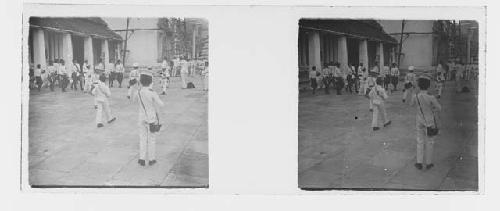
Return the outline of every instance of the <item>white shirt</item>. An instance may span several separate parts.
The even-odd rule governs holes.
[[[399,69],[396,67],[392,67],[394,68],[391,68],[390,72],[392,76],[399,76],[400,72],[399,74]]]
[[[36,68],[34,71],[34,76],[37,77],[41,77],[41,69],[40,68]]]
[[[95,87],[92,91],[92,93],[95,97],[95,100],[99,102],[103,102],[107,100],[111,95],[110,89],[101,81],[98,81]]]
[[[160,111],[159,107],[162,107],[164,104],[156,92],[153,91],[151,87],[143,87],[136,91],[133,99],[138,103],[139,111],[139,124],[150,123],[157,122],[157,115]]]
[[[378,105],[382,103],[388,98],[387,94],[385,90],[382,86],[378,85],[375,85],[370,91],[369,95],[372,100],[374,104]]]
[[[116,72],[121,73],[125,72],[124,71],[124,68],[122,64],[120,63],[121,64],[117,64],[115,68]]]

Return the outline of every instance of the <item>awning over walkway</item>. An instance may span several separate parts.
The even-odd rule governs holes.
[[[323,31],[340,35],[357,38],[383,42],[393,44],[397,44],[396,40],[385,32],[381,26],[374,20],[365,20],[329,19],[301,19],[299,22],[299,27],[303,29]]]
[[[49,30],[59,31],[71,33],[78,35],[90,36],[103,39],[109,39],[121,41],[122,37],[108,28],[107,24],[100,18],[59,18],[31,17],[29,23],[31,27],[43,28]]]

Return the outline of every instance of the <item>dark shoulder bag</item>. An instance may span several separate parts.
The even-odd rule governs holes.
[[[434,116],[433,114],[434,126],[435,127],[426,127],[427,131],[427,136],[430,137],[436,136],[439,132],[436,121]],[[427,122],[425,118],[425,116],[421,107],[421,105],[419,101],[418,95],[416,93],[416,99],[418,103],[419,107],[419,108],[421,112],[425,122]]]
[[[149,128],[151,133],[159,132],[162,125],[159,122],[159,117],[157,113],[155,113],[157,120],[157,122],[151,123],[149,123]],[[146,109],[143,103],[142,98],[140,94],[140,90],[141,92],[140,88],[138,91],[138,95],[142,106],[146,115],[148,117]]]

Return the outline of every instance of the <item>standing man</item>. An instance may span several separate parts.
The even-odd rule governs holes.
[[[60,62],[58,70],[60,79],[62,92],[66,92],[66,89],[69,82],[69,72],[66,68],[64,60],[60,59],[59,62]]]
[[[162,95],[165,95],[168,87],[169,86],[170,76],[168,68],[169,68],[167,63],[165,59],[163,63],[162,63],[161,80],[162,91]]]
[[[130,99],[133,91],[134,90],[138,89],[139,71],[138,67],[139,65],[138,63],[134,63],[133,65],[133,69],[131,71],[129,75],[129,82],[127,98]]]
[[[34,74],[35,84],[37,85],[37,89],[40,93],[41,90],[41,87],[43,83],[42,78],[42,74],[41,65],[39,64],[37,64],[37,66],[35,70],[34,69]]]
[[[71,86],[70,84],[71,89],[77,91],[78,89],[77,85],[79,84],[79,78],[80,70],[79,65],[75,59],[72,64],[70,68],[70,73],[72,81]],[[82,87],[81,87],[82,89],[84,88]]]
[[[140,74],[140,83],[141,85],[139,89],[133,93],[133,100],[138,103],[139,113],[138,123],[140,140],[139,143],[139,158],[138,162],[141,166],[145,166],[147,160],[149,160],[148,164],[153,166],[156,162],[155,155],[155,146],[156,144],[155,139],[160,128],[156,126],[161,124],[159,119],[160,109],[164,104],[152,87],[152,81],[153,77],[152,72],[146,71]]]
[[[104,74],[100,74],[99,80],[94,86],[92,89],[91,93],[95,96],[96,110],[97,110],[96,115],[96,123],[98,128],[102,127],[104,126],[102,122],[103,116],[103,111],[105,112],[104,113],[107,117],[107,123],[111,123],[117,119],[111,115],[111,112],[109,104],[109,98],[111,95],[110,89],[106,86],[105,81],[106,79]]]
[[[188,62],[186,61],[185,57],[180,61],[181,71],[181,77],[182,87],[183,89],[187,88],[187,84],[186,83],[189,66]]]
[[[334,66],[333,75],[335,79],[335,86],[337,95],[341,95],[341,91],[344,87],[344,79],[342,71],[340,68],[340,63],[336,62]]]
[[[411,96],[414,91],[415,87],[416,76],[414,72],[414,66],[409,66],[408,69],[409,72],[407,73],[405,77],[405,81],[403,93],[403,97],[402,102],[405,103],[408,96]]]
[[[317,88],[317,77],[316,79],[317,75],[316,66],[313,66],[310,72],[309,73],[309,78],[311,87],[313,91],[312,94],[315,95],[315,92]]]
[[[115,65],[116,77],[119,84],[119,88],[123,87],[122,86],[123,77],[124,71],[124,67],[120,60],[117,60],[116,64]]]
[[[397,86],[399,81],[399,77],[400,73],[398,68],[396,64],[397,63],[392,63],[390,71],[391,81],[393,85],[394,89],[394,91],[397,91]]]
[[[383,87],[382,88],[383,83],[383,79],[379,76],[376,80],[376,84],[370,91],[369,96],[371,101],[373,105],[372,124],[373,131],[379,130],[378,119],[379,113],[381,113],[383,121],[383,126],[385,127],[392,123],[391,122],[388,118],[385,106],[385,101],[387,100],[388,96]]]

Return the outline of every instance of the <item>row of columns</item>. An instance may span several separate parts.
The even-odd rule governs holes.
[[[343,66],[348,66],[348,53],[347,38],[346,36],[342,36],[335,38],[324,36],[322,40],[319,32],[309,32],[307,38],[308,43],[309,63],[309,67],[316,66],[317,70],[322,69],[321,51],[325,54],[324,58],[324,62],[330,62],[337,61]],[[368,54],[368,41],[365,39],[359,41],[359,62],[368,68],[369,59]],[[384,46],[381,42],[377,44],[378,64],[381,69],[384,65]],[[326,43],[322,43],[323,40]]]
[[[43,67],[47,67],[46,60],[46,45],[45,34],[42,29],[33,29],[33,45],[34,61],[33,61],[35,65],[39,64]],[[67,33],[62,33],[62,59],[68,63],[73,61],[73,47],[72,43],[71,34]],[[94,57],[93,52],[93,38],[89,36],[84,38],[84,59],[89,61],[89,65],[93,66]],[[103,53],[104,58],[104,62],[107,64],[109,60],[109,54],[108,41],[104,40],[101,45],[101,49]],[[56,46],[52,46],[49,53],[53,53],[54,49],[57,49]]]

